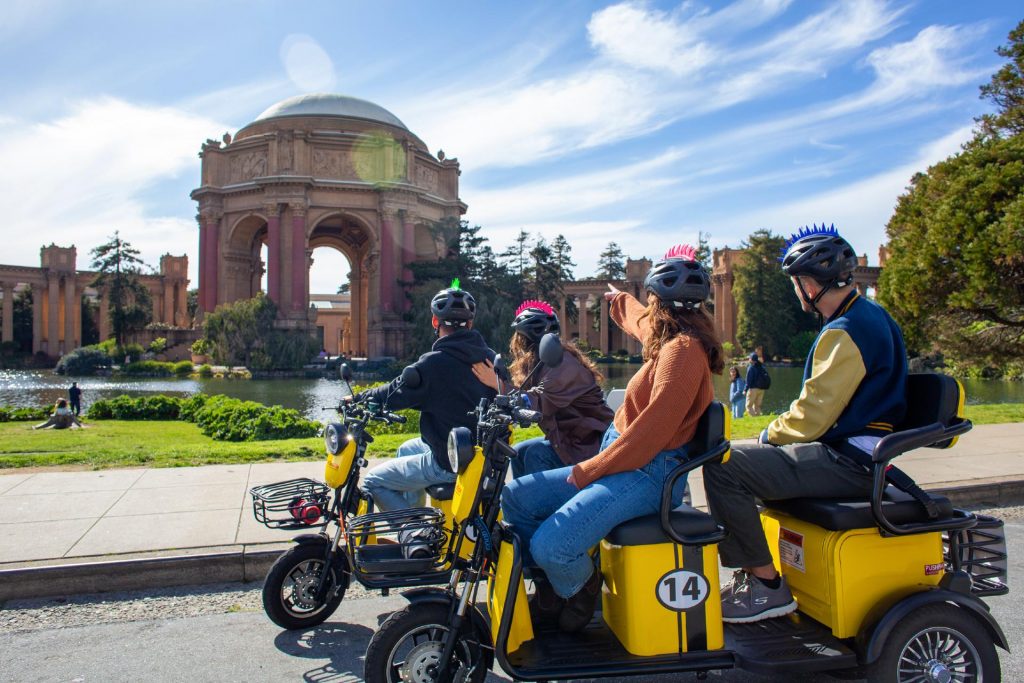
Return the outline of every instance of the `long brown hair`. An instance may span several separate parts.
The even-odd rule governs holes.
[[[673,307],[664,303],[653,293],[648,293],[648,306],[639,320],[649,318],[650,331],[643,345],[643,357],[645,361],[657,358],[663,345],[679,335],[687,335],[699,341],[707,356],[710,369],[714,374],[721,374],[724,368],[724,353],[711,317],[704,307],[694,310]]]
[[[510,344],[510,350],[511,360],[508,366],[513,382],[518,386],[522,386],[531,370],[537,365],[538,361],[537,353],[538,345],[529,341],[527,337],[519,332],[515,332],[512,337]],[[605,378],[590,358],[585,355],[577,348],[575,344],[562,341],[562,346],[565,351],[576,358],[581,364],[591,372],[596,383],[602,382]]]

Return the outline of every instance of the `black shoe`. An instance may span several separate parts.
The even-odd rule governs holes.
[[[595,569],[583,587],[575,594],[567,599],[559,617],[559,627],[565,632],[576,632],[582,630],[591,621],[601,594],[602,577],[599,571]]]
[[[549,582],[543,577],[534,577],[535,592],[527,598],[532,622],[535,626],[546,625],[554,625],[558,623],[560,614],[565,604],[564,600],[557,595]]]

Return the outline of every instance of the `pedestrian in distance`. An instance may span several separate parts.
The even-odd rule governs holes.
[[[744,379],[740,377],[738,368],[734,366],[729,370],[730,382],[730,401],[732,416],[734,418],[742,418],[744,415],[744,406],[746,398],[747,387]]]
[[[81,398],[82,392],[80,388],[78,387],[77,382],[72,382],[71,386],[68,390],[70,411],[71,410],[76,417],[80,415],[81,409]]]
[[[752,416],[762,416],[762,405],[764,393],[770,386],[771,378],[756,352],[752,352],[749,357],[750,362],[747,369],[745,381],[746,387],[746,411]]]

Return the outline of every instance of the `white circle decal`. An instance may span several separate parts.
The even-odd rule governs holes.
[[[707,599],[709,592],[709,586],[706,578],[699,574],[684,570],[675,570],[663,576],[658,582],[656,588],[657,599],[666,608],[675,611],[685,611],[700,605]]]

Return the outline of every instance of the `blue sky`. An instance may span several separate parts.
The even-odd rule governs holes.
[[[84,268],[88,250],[117,228],[155,265],[161,253],[189,254],[194,285],[198,236],[189,191],[198,184],[201,141],[240,128],[276,101],[305,92],[338,92],[374,101],[395,113],[430,146],[462,162],[461,196],[497,251],[522,229],[550,238],[564,233],[573,245],[578,277],[593,273],[599,251],[613,239],[632,257],[660,255],[671,243],[696,241],[698,230],[710,233],[714,246],[735,245],[757,227],[786,233],[811,222],[835,223],[873,263],[896,199],[913,173],[953,153],[969,136],[973,118],[986,110],[977,89],[1001,63],[994,51],[1024,14],[1016,2],[850,0],[842,3],[748,0],[726,2],[269,2],[4,0],[0,17],[0,203],[4,208],[0,262],[36,266],[41,244],[76,244]],[[318,249],[312,276],[314,291],[332,291],[348,270],[343,257]]]

